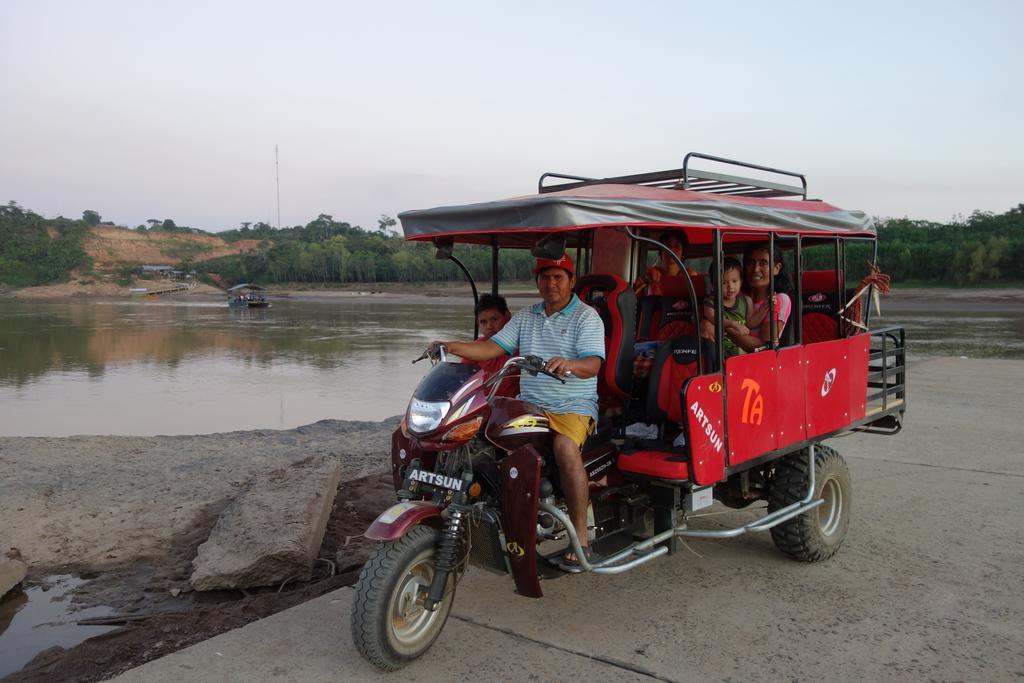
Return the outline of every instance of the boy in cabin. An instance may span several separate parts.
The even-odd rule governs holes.
[[[485,294],[480,297],[475,309],[480,340],[487,340],[502,329],[511,318],[511,313],[504,297],[492,294]],[[506,353],[497,357],[482,361],[474,361],[467,359],[463,359],[463,363],[477,364],[481,367],[490,375],[494,374],[500,371],[510,356]],[[504,379],[496,395],[514,397],[519,394],[519,377],[513,376]]]
[[[728,357],[746,353],[728,336],[729,329],[738,329],[745,333],[749,332],[748,316],[753,308],[750,297],[742,293],[743,270],[739,260],[728,256],[723,262],[722,289],[723,317],[723,328],[726,333],[723,343],[724,355]],[[713,296],[707,296],[703,303],[703,319],[701,323],[701,336],[710,340],[715,339],[715,301]]]

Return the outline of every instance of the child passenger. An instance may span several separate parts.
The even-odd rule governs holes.
[[[738,329],[746,333],[748,329],[748,316],[753,308],[750,297],[742,293],[743,270],[739,260],[728,256],[723,262],[722,289],[723,315],[723,328],[726,334],[723,343],[724,352],[726,357],[738,355],[745,353],[729,336],[730,329]],[[713,296],[708,296],[703,303],[703,320],[701,324],[702,336],[713,341],[715,334],[715,301]]]
[[[490,339],[493,335],[500,331],[511,318],[511,313],[504,298],[500,296],[491,294],[484,294],[480,298],[475,308],[475,312],[479,334],[479,339],[484,340]],[[490,375],[500,372],[509,357],[507,354],[482,362],[471,361],[463,358],[463,363],[475,364],[480,366]],[[503,380],[497,395],[511,397],[517,396],[519,392],[519,378],[512,376]]]

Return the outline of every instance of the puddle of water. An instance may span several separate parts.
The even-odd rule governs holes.
[[[69,648],[91,637],[113,630],[117,626],[77,626],[77,620],[110,615],[114,610],[105,606],[75,610],[71,603],[71,592],[86,581],[71,575],[56,575],[47,578],[42,585],[10,592],[0,600],[0,678],[19,670],[41,651],[56,646]]]

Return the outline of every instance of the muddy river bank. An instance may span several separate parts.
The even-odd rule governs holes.
[[[101,680],[133,666],[353,582],[370,546],[361,536],[374,517],[395,499],[390,477],[386,473],[388,446],[397,418],[377,422],[324,421],[291,430],[263,430],[194,436],[158,437],[83,436],[64,438],[0,438],[0,498],[4,504],[4,523],[0,536],[3,552],[14,550],[29,566],[27,581],[0,601],[0,675],[13,680]],[[252,476],[304,460],[316,454],[339,459],[342,478],[312,581],[245,591],[194,592],[188,584],[197,547],[207,538],[220,512]]]

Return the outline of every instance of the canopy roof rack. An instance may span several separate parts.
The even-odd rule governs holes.
[[[678,169],[604,178],[593,178],[550,172],[543,173],[538,182],[538,194],[544,194],[598,184],[629,184],[671,189],[677,189],[716,194],[724,194],[763,198],[798,197],[807,200],[807,182],[803,174],[715,156],[692,152],[685,155],[682,168]],[[695,158],[752,169],[799,179],[800,185],[791,185],[763,180],[693,169],[689,167],[690,158]],[[543,183],[548,178],[569,181],[547,186]]]

